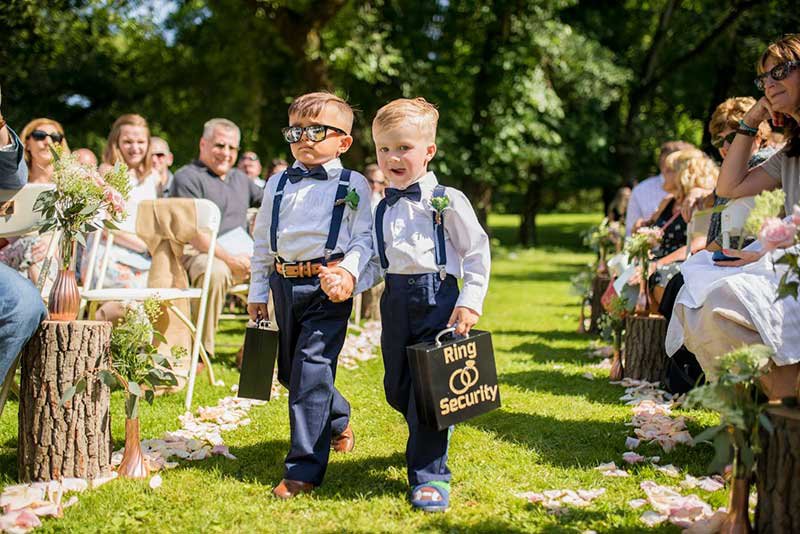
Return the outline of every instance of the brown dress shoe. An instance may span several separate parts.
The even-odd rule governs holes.
[[[332,437],[331,441],[331,445],[334,451],[343,453],[352,451],[354,449],[355,441],[354,434],[351,426],[349,423],[345,429],[341,434]]]
[[[314,485],[308,482],[283,479],[273,490],[273,494],[280,499],[290,499],[302,493],[309,493],[314,489]]]

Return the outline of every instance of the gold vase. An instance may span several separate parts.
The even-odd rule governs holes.
[[[753,531],[749,518],[749,479],[735,477],[732,482],[729,499],[728,514],[721,526],[719,530],[720,534],[751,534]]]
[[[80,304],[80,294],[78,288],[74,269],[59,269],[58,273],[49,295],[48,303],[49,319],[55,321],[72,321],[77,319],[78,312]],[[46,277],[46,272],[41,274]]]
[[[119,476],[134,479],[144,479],[148,477],[150,472],[144,455],[141,449],[141,445],[139,427],[139,418],[134,419],[126,418],[125,427],[125,447],[122,461],[119,466],[117,471]]]
[[[621,340],[622,332],[620,331],[613,332],[614,340],[613,354],[609,376],[610,381],[618,381],[623,379],[624,374],[624,370],[622,362]]]
[[[650,303],[649,292],[647,288],[647,278],[643,278],[640,282],[638,298],[637,299],[634,312],[636,316],[643,317],[648,317],[650,314]]]

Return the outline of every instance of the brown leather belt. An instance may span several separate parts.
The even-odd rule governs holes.
[[[285,278],[293,278],[314,277],[318,275],[323,265],[323,260],[313,260],[297,262],[280,262],[276,260],[275,267],[277,273]],[[337,266],[341,262],[341,258],[334,260],[329,260],[326,266],[331,267]]]

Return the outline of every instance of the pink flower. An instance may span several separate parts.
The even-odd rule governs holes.
[[[121,194],[117,191],[111,187],[107,187],[104,192],[104,199],[116,214],[120,214],[124,212],[125,206],[125,202]]]
[[[785,222],[776,217],[769,217],[764,220],[759,234],[759,238],[765,250],[769,251],[784,247],[791,246],[797,232],[797,225],[792,222]]]
[[[800,205],[795,205],[793,208],[792,221],[796,226],[800,226]]]
[[[105,188],[106,187],[106,183],[104,179],[96,172],[92,172],[91,175],[93,181],[97,186]]]

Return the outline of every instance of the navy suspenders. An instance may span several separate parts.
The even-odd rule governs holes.
[[[327,261],[335,249],[340,231],[346,205],[344,200],[348,193],[351,174],[351,170],[347,169],[342,169],[340,176],[333,208],[330,227],[324,251],[324,263],[327,263]],[[277,237],[280,209],[285,187],[288,177],[285,170],[279,179],[273,201],[270,231],[270,247],[273,254],[277,255]]]
[[[439,214],[435,210],[432,214],[433,224],[435,256],[439,274],[441,279],[444,280],[446,276],[446,265],[447,261],[444,228],[444,213]],[[377,246],[382,269],[387,269],[389,264],[385,249],[385,241],[383,231],[383,220],[386,208],[386,200],[384,199],[377,205],[375,216],[375,222]],[[436,198],[445,196],[445,187],[442,185],[437,185],[434,189],[432,197]]]

